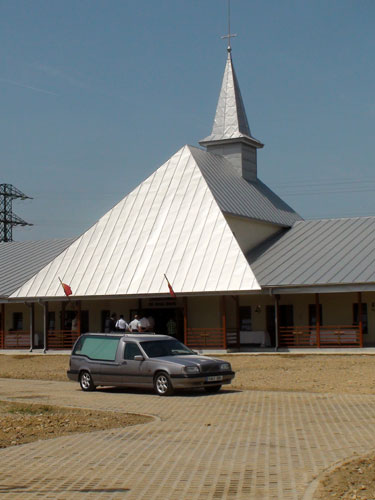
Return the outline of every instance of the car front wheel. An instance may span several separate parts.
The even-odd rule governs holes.
[[[211,386],[205,386],[204,388],[207,393],[215,393],[219,392],[222,386],[220,385],[215,385]]]
[[[156,393],[161,396],[168,396],[172,394],[173,394],[174,390],[170,379],[167,373],[163,372],[156,374],[155,378],[154,379],[154,388]]]
[[[96,387],[95,386],[93,382],[92,378],[89,372],[87,371],[82,371],[80,375],[80,380],[79,378],[81,389],[84,391],[94,391]]]

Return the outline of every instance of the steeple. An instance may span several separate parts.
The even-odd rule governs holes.
[[[252,181],[257,179],[257,149],[263,147],[263,143],[252,137],[233,64],[230,45],[229,43],[227,60],[221,89],[218,102],[213,126],[211,134],[200,142],[201,145],[206,147],[208,151],[223,155],[237,168],[242,170],[242,176],[247,180]]]

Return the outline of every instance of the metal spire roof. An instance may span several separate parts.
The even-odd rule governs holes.
[[[252,145],[259,148],[263,147],[263,143],[252,137],[245,110],[238,82],[233,65],[230,46],[228,48],[228,55],[218,102],[213,127],[211,134],[200,142],[203,146],[207,143],[226,140],[243,139],[250,141]]]

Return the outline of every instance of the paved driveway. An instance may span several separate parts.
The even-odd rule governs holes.
[[[2,498],[33,499],[161,499],[301,499],[308,485],[315,476],[333,463],[356,453],[362,454],[375,448],[375,396],[369,396],[268,392],[239,392],[224,391],[216,395],[194,394],[162,398],[150,393],[136,393],[102,390],[91,393],[83,393],[77,384],[66,382],[28,381],[0,379],[0,399],[39,402],[67,406],[150,414],[156,417],[152,423],[118,430],[103,431],[58,438],[0,450],[0,494]]]

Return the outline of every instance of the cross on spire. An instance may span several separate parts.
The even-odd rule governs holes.
[[[228,35],[225,35],[220,38],[224,39],[228,39],[228,46],[227,48],[228,52],[231,52],[231,38],[233,38],[237,36],[237,34],[231,34],[230,23],[230,0],[228,0]]]

